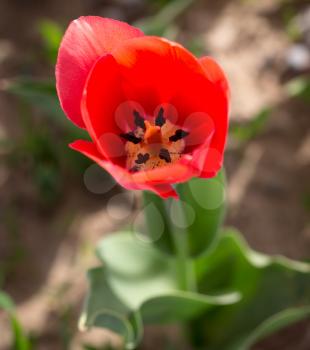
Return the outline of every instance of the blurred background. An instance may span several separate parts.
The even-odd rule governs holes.
[[[0,290],[7,292],[0,295],[0,304],[15,304],[17,312],[10,316],[0,309],[0,350],[76,350],[117,349],[118,341],[111,333],[100,330],[84,334],[79,333],[76,325],[87,286],[85,275],[86,269],[97,264],[92,250],[101,235],[117,230],[128,221],[135,207],[135,202],[131,194],[122,191],[105,172],[82,156],[68,149],[67,143],[83,136],[83,131],[74,128],[63,115],[58,104],[54,84],[54,66],[61,37],[70,21],[82,15],[97,15],[127,21],[141,28],[148,34],[161,35],[180,42],[198,56],[212,55],[220,62],[230,81],[232,94],[230,134],[225,160],[229,184],[227,194],[229,208],[226,225],[235,225],[254,249],[270,254],[280,254],[299,260],[309,260],[310,254],[310,75],[310,1],[285,0],[114,0],[0,0]],[[310,348],[310,322],[303,321],[274,335],[255,346],[255,350],[305,350]],[[182,349],[176,327],[148,327],[142,349]]]

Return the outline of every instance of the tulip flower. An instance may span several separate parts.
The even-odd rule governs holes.
[[[164,38],[144,35],[140,30],[120,21],[93,16],[76,19],[70,24],[60,46],[56,68],[57,91],[62,108],[69,119],[79,127],[86,129],[92,140],[77,140],[69,146],[93,160],[113,176],[117,182],[127,189],[150,190],[165,198],[178,196],[172,185],[187,181],[194,177],[210,178],[216,175],[222,165],[228,125],[228,85],[224,73],[217,63],[210,57],[197,58],[182,46]]]

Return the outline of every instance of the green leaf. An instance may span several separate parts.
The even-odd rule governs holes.
[[[62,111],[58,100],[54,81],[44,80],[37,80],[29,78],[17,78],[17,79],[6,81],[3,85],[3,89],[21,98],[27,102],[41,109],[48,115],[52,117],[56,120],[62,124],[66,123],[66,119]]]
[[[221,170],[215,178],[207,179],[195,178],[188,182],[177,185],[177,190],[179,194],[182,207],[182,211],[176,221],[180,222],[182,216],[184,217],[183,221],[189,225],[185,229],[187,236],[188,255],[193,256],[197,256],[207,251],[211,247],[215,240],[220,227],[223,221],[225,210],[225,179],[224,170]],[[191,217],[193,213],[195,217]]]
[[[232,289],[241,292],[242,298],[239,303],[205,313],[200,319],[204,325],[204,341],[210,350],[233,350],[248,349],[250,344],[259,339],[284,326],[309,315],[310,275],[310,265],[290,260],[280,256],[270,257],[251,250],[236,231],[230,230],[222,235],[216,247],[211,253],[196,260],[196,273],[198,281],[198,291],[202,293],[221,293]]]
[[[142,29],[145,34],[149,35],[153,35],[162,36],[167,29],[167,27],[171,25],[176,19],[179,16],[193,3],[193,0],[173,0],[168,3],[155,15],[151,17],[136,22],[134,25]]]
[[[287,91],[290,97],[297,97],[307,102],[310,100],[310,79],[308,78],[303,77],[299,77],[290,81],[286,86]]]
[[[45,54],[51,63],[53,64],[55,63],[57,58],[58,50],[63,34],[63,30],[59,24],[53,21],[49,20],[43,20],[38,23],[38,30],[41,36],[44,45],[45,53]]]
[[[243,342],[242,347],[240,350],[244,350],[248,349],[258,341],[279,330],[301,320],[309,317],[310,313],[310,307],[298,308],[293,308],[285,310],[276,314],[265,321],[256,328],[247,339]]]
[[[2,309],[6,311],[11,312],[14,310],[14,303],[10,296],[6,293],[2,291],[0,291],[0,309]]]
[[[212,245],[215,239],[224,216],[225,208],[225,178],[223,169],[215,178],[207,179],[194,178],[188,182],[177,185],[176,189],[180,198],[179,202],[173,199],[163,200],[155,194],[148,192],[144,192],[144,211],[147,225],[144,229],[146,234],[158,247],[162,251],[171,255],[176,255],[178,251],[177,243],[177,238],[182,238],[185,252],[187,256],[193,257],[206,252]]]
[[[80,327],[84,329],[92,326],[108,328],[124,336],[125,342],[128,349],[134,348],[142,337],[144,323],[161,323],[180,322],[195,317],[208,310],[212,310],[215,306],[224,307],[239,300],[239,293],[227,293],[223,295],[208,295],[182,291],[178,289],[178,282],[176,278],[176,261],[163,254],[151,245],[138,240],[131,232],[114,234],[100,242],[96,252],[103,263],[103,267],[99,267],[89,271],[90,290],[83,313],[80,320]]]
[[[11,316],[11,328],[13,333],[14,341],[13,345],[12,350],[30,350],[32,346],[30,341],[24,333],[23,329],[21,325],[15,316]]]
[[[161,251],[172,255],[176,253],[175,246],[172,234],[172,224],[170,220],[166,205],[164,200],[154,193],[147,191],[143,191],[143,200],[144,200],[142,212],[145,216],[145,219],[143,227],[140,231],[140,234],[144,236],[145,240],[148,240],[155,243]],[[137,227],[133,227],[137,231]]]
[[[272,110],[269,108],[264,108],[251,120],[249,122],[241,124],[237,124],[233,125],[230,127],[230,131],[233,137],[234,137],[238,140],[244,142],[252,139],[262,132],[268,120]]]
[[[151,245],[137,239],[132,232],[114,234],[100,242],[97,253],[104,266],[89,271],[90,290],[80,324],[84,328],[95,326],[109,328],[124,336],[128,348],[134,348],[143,335],[143,323],[177,323],[196,319],[202,329],[203,344],[211,350],[245,350],[256,341],[287,325],[304,318],[309,315],[310,275],[310,265],[290,260],[283,257],[270,257],[251,250],[237,232],[230,230],[222,233],[211,251],[191,261],[197,285],[197,292],[186,292],[178,289],[176,260],[162,253]]]
[[[31,348],[31,343],[27,336],[26,336],[20,323],[16,317],[14,313],[15,306],[13,301],[10,296],[6,293],[2,291],[0,291],[0,309],[3,309],[9,313],[11,325],[11,329],[13,336],[13,343],[11,349],[14,350],[30,350]]]

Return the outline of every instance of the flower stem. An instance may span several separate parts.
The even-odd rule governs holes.
[[[176,225],[171,223],[171,233],[175,251],[176,255],[177,276],[179,284],[179,289],[186,291],[196,291],[196,284],[195,273],[194,273],[192,260],[189,255],[189,251],[188,234],[186,226],[186,222],[184,222],[184,212],[183,203],[180,199],[172,203],[167,201],[166,206],[167,212],[170,208],[171,211],[171,205],[175,205],[175,210],[174,214],[180,224]]]

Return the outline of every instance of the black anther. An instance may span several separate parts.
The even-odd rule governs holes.
[[[164,160],[168,163],[172,162],[171,161],[171,159],[169,151],[166,149],[162,148],[159,153],[159,158]]]
[[[132,132],[127,132],[129,133],[120,134],[120,136],[126,140],[135,144],[137,144],[141,142],[142,140],[142,138],[138,137]]]
[[[174,135],[169,137],[169,140],[173,142],[175,142],[189,135],[189,132],[186,131],[181,129],[177,129],[179,130],[176,130]]]
[[[134,122],[137,127],[141,127],[144,131],[146,129],[145,125],[145,121],[143,117],[142,117],[138,111],[134,110],[133,112],[134,118]]]
[[[147,162],[147,161],[150,157],[151,156],[147,153],[144,154],[140,153],[136,156],[138,157],[135,161],[135,163],[139,164],[143,164]]]
[[[155,120],[155,125],[161,127],[165,124],[166,120],[164,117],[164,109],[161,107],[159,111]]]

